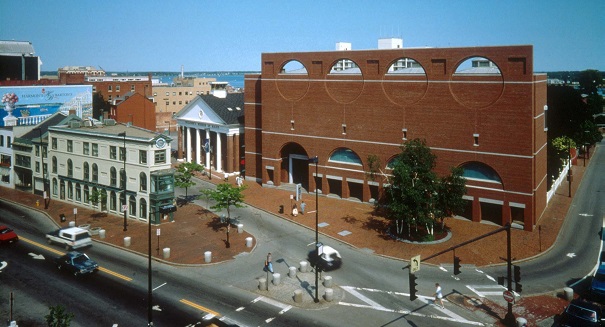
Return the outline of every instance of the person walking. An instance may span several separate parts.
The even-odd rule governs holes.
[[[436,290],[434,295],[435,297],[434,303],[436,303],[438,300],[441,305],[441,306],[444,310],[444,304],[442,298],[443,298],[442,289],[439,283],[437,283],[435,284]]]
[[[304,215],[306,206],[306,203],[303,201],[302,201],[300,206],[301,210],[300,211],[301,215]]]
[[[272,260],[272,256],[270,252],[269,252],[267,256],[266,263],[267,270],[272,273],[275,271],[273,271]]]

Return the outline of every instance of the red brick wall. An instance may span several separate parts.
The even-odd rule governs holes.
[[[153,131],[156,131],[156,117],[154,105],[152,101],[138,93],[131,96],[127,99],[112,107],[112,118],[121,123],[132,123],[132,125]]]
[[[437,173],[446,174],[451,166],[459,166],[472,161],[484,163],[496,171],[502,180],[502,185],[491,186],[494,190],[480,189],[480,182],[469,181],[468,196],[525,204],[525,228],[531,230],[546,206],[546,155],[543,107],[546,103],[545,77],[533,78],[532,46],[406,49],[262,54],[262,75],[246,75],[246,176],[260,178],[266,183],[269,176],[265,166],[275,166],[273,183],[287,182],[287,165],[281,160],[289,155],[281,150],[288,144],[298,144],[302,150],[299,154],[311,157],[317,155],[325,194],[328,175],[343,177],[341,196],[348,197],[347,179],[366,180],[368,155],[378,155],[383,166],[400,152],[403,134],[402,129],[407,129],[407,139],[423,138],[437,156]],[[496,64],[502,73],[498,76],[462,76],[454,73],[458,65],[469,57],[486,57]],[[426,75],[400,76],[386,73],[392,63],[404,56],[416,60],[424,69]],[[362,75],[328,75],[331,66],[343,57],[352,60],[361,68]],[[332,163],[327,160],[340,147],[352,149],[363,162],[362,166]],[[279,74],[281,67],[293,59],[303,63],[308,75]],[[369,199],[367,183],[364,182],[364,202]],[[479,134],[479,146],[474,145],[474,134]]]

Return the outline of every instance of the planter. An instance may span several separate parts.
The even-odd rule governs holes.
[[[98,235],[100,231],[103,228],[99,227],[93,227],[89,229],[90,234],[93,235]]]
[[[79,225],[78,227],[86,230],[90,230],[91,225],[89,224],[81,224],[83,225]]]

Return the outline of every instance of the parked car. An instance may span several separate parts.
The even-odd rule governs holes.
[[[312,266],[317,266],[320,270],[325,271],[336,269],[340,268],[342,264],[342,258],[338,251],[331,247],[326,245],[322,245],[318,247],[318,251],[314,250],[308,253],[308,259]]]
[[[591,295],[596,298],[605,299],[605,264],[602,263],[597,270],[594,276],[593,276],[590,288]]]
[[[19,239],[18,235],[10,228],[6,226],[2,225],[1,227],[0,225],[0,243],[12,243],[18,241]]]
[[[96,272],[99,267],[97,263],[93,260],[89,258],[86,254],[76,251],[72,251],[60,257],[55,258],[55,264],[59,270],[64,270],[76,276],[80,275],[84,275]]]
[[[561,315],[560,326],[563,327],[592,327],[603,326],[602,310],[600,305],[581,299],[575,299],[569,304]]]

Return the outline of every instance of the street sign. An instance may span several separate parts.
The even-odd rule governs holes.
[[[503,296],[506,301],[510,303],[513,303],[515,298],[513,293],[507,290],[506,289],[503,293]]]
[[[122,212],[126,212],[128,209],[128,205],[122,205]]]
[[[418,255],[413,257],[412,257],[410,261],[410,272],[413,273],[417,272],[419,270],[420,266],[421,258],[420,260],[420,255]]]

